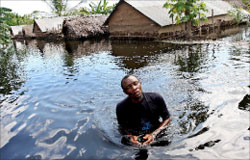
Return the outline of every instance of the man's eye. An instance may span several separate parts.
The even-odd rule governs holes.
[[[138,85],[139,82],[137,81],[138,82],[134,82],[133,85]]]
[[[126,87],[124,88],[127,90],[131,88],[133,87],[131,86],[136,86],[140,83],[137,81],[135,82],[134,82]]]
[[[129,89],[133,86],[130,85],[124,88],[127,90]]]

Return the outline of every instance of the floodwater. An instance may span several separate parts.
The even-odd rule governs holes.
[[[249,100],[250,28],[245,28],[236,34],[212,41],[176,44],[163,42],[102,40],[90,41],[53,42],[37,41],[15,42],[15,48],[0,54],[1,75],[0,84],[1,131],[0,152],[0,159],[7,159],[250,159],[250,104]],[[156,146],[149,146],[145,148],[121,145],[121,136],[118,130],[115,112],[116,104],[125,97],[120,87],[120,80],[126,73],[133,73],[141,79],[143,90],[161,93],[165,100],[172,117],[171,123],[162,137],[170,143]]]

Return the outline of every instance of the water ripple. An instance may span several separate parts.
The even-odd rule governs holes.
[[[2,80],[6,80],[6,85],[0,87],[1,93],[0,97],[1,121],[1,159],[133,159],[137,158],[160,159],[236,159],[240,158],[249,159],[249,117],[247,96],[249,92],[249,59],[248,31],[241,32],[234,40],[234,36],[219,40],[188,44],[171,44],[163,42],[113,41],[56,42],[34,41],[27,43],[27,49],[21,53],[13,52],[7,62],[9,67],[6,71],[13,76],[4,75]],[[134,73],[141,79],[143,91],[151,91],[160,93],[165,100],[172,117],[171,125],[162,133],[162,139],[167,143],[156,146],[150,146],[143,149],[135,147],[125,146],[121,143],[121,136],[118,127],[115,110],[116,104],[126,96],[120,87],[120,80],[127,73]]]

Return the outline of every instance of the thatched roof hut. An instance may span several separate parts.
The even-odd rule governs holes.
[[[22,30],[23,34],[24,37],[27,38],[34,38],[35,36],[35,34],[33,32],[33,25],[27,25],[25,26],[24,26]]]
[[[88,15],[86,16],[78,17],[67,19],[64,21],[63,28],[63,32],[65,37],[69,39],[78,39],[94,37],[98,36],[102,36],[108,33],[108,31],[107,27],[103,26],[103,24],[106,20],[108,16],[104,15]]]

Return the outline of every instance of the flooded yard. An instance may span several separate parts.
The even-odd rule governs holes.
[[[8,53],[0,53],[1,76],[0,81],[1,138],[0,145],[0,159],[250,159],[250,113],[249,91],[250,43],[250,28],[245,28],[236,34],[212,41],[203,41],[195,43],[173,43],[146,41],[91,40],[81,41],[55,42],[37,41],[15,42],[15,48],[10,49]],[[164,134],[164,138],[170,143],[158,146],[150,146],[144,149],[122,145],[115,112],[116,104],[125,97],[120,87],[121,78],[128,73],[133,73],[141,79],[143,90],[157,92],[163,96],[170,112],[172,119],[171,123]]]

